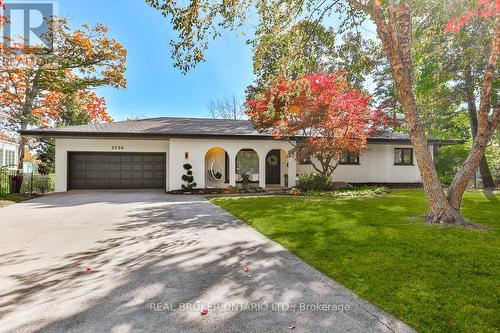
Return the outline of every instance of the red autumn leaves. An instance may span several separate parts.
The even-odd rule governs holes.
[[[357,90],[350,88],[342,72],[331,74],[316,73],[302,76],[294,80],[283,78],[278,80],[266,91],[247,101],[247,115],[257,129],[262,130],[270,130],[277,139],[292,139],[298,135],[302,137],[297,153],[309,156],[315,156],[327,153],[337,158],[346,152],[356,153],[366,148],[367,138],[386,120],[383,115],[369,106],[370,100],[369,96]]]
[[[500,0],[478,0],[478,8],[474,9],[469,8],[465,14],[460,16],[456,18],[451,18],[445,28],[445,32],[449,32],[458,33],[462,27],[470,23],[473,18],[479,18],[486,19],[494,16],[500,13]]]

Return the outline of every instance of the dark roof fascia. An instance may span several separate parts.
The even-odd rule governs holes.
[[[368,143],[393,143],[406,144],[410,145],[412,144],[410,139],[390,138],[368,138]],[[428,139],[428,144],[449,145],[462,144],[466,141],[464,140],[453,140],[449,139],[445,140],[437,139]]]
[[[135,133],[113,132],[91,132],[63,131],[37,130],[22,130],[18,132],[24,136],[64,138],[82,138],[86,137],[97,138],[133,138],[156,139],[181,138],[190,138],[211,139],[215,138],[226,139],[244,139],[255,140],[274,139],[273,135],[260,134],[262,135],[226,135],[216,134],[212,135],[208,134],[195,134],[161,133]],[[388,143],[411,144],[410,139],[392,138],[368,138],[368,143]],[[429,139],[427,143],[431,144],[448,145],[463,144],[466,140],[449,140]]]
[[[162,139],[175,138],[214,138],[237,139],[273,139],[273,135],[226,135],[216,134],[212,135],[208,134],[183,134],[173,133],[175,134],[164,133],[160,134],[156,133],[135,133],[113,132],[88,132],[50,131],[24,130],[19,132],[20,134],[26,136],[40,137],[69,138],[80,138],[84,137],[95,138],[118,138],[116,137],[125,138],[143,138],[147,139],[152,138]]]

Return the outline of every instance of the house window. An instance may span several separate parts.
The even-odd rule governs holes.
[[[411,148],[395,148],[394,151],[394,165],[413,165],[413,149]]]
[[[355,165],[359,164],[359,153],[345,153],[341,158],[339,162],[341,164],[351,165]]]
[[[10,166],[10,167],[15,166],[15,151],[13,150],[6,150],[5,153],[5,165]]]

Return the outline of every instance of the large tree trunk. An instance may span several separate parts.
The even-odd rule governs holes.
[[[448,199],[453,207],[458,210],[461,204],[463,194],[471,177],[478,166],[487,146],[493,135],[500,125],[500,101],[498,101],[490,116],[492,91],[492,84],[495,79],[495,73],[498,62],[500,50],[500,13],[497,13],[495,20],[495,27],[491,50],[487,65],[485,69],[481,91],[481,95],[477,134],[475,137],[474,143],[468,157],[456,174],[448,190]]]
[[[430,210],[427,216],[428,223],[457,224],[462,224],[466,223],[458,211],[449,204],[438,177],[421,122],[419,118],[413,88],[413,68],[411,52],[411,19],[410,2],[406,0],[397,5],[390,5],[389,10],[389,16],[387,21],[381,9],[374,4],[369,12],[377,27],[377,32],[382,41],[383,48],[389,59],[392,75],[399,98],[402,105],[409,134],[414,150]]]
[[[387,21],[384,13],[374,0],[366,4],[353,0],[349,0],[352,6],[369,14],[375,24],[385,52],[389,59],[393,80],[402,105],[410,137],[412,142],[430,210],[427,216],[428,223],[470,225],[459,213],[461,199],[472,174],[478,165],[485,148],[500,120],[500,110],[496,110],[490,120],[488,115],[492,81],[500,47],[500,27],[499,14],[496,19],[492,50],[482,85],[478,133],[470,154],[455,177],[448,191],[448,197],[446,197],[438,178],[436,170],[432,160],[425,135],[418,114],[413,88],[413,78],[411,48],[411,17],[410,0],[403,0],[396,4],[388,5],[388,16]]]
[[[466,70],[465,77],[465,83],[466,97],[471,127],[471,134],[474,141],[478,131],[478,124],[476,102],[476,97],[474,92],[474,88],[472,76],[470,72],[470,67]],[[479,162],[479,169],[484,189],[485,188],[491,188],[495,187],[495,183],[492,176],[484,153]]]

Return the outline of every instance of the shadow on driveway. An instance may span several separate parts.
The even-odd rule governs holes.
[[[344,288],[310,267],[280,246],[269,240],[200,196],[171,196],[156,192],[127,193],[119,192],[78,192],[51,196],[16,205],[16,211],[27,218],[8,217],[9,212],[0,211],[1,224],[17,233],[25,227],[26,232],[2,250],[0,285],[0,330],[28,332],[199,332],[289,332],[292,326],[296,332],[374,332],[408,332],[412,329],[376,307],[363,301]],[[332,305],[328,311],[300,308],[301,303],[313,306],[317,303]],[[46,214],[41,222],[36,216],[40,208],[53,208],[49,222]],[[209,308],[208,316],[199,315],[202,308]],[[88,220],[79,217],[87,212]],[[248,265],[250,272],[242,271]],[[34,234],[34,244],[30,240]]]

